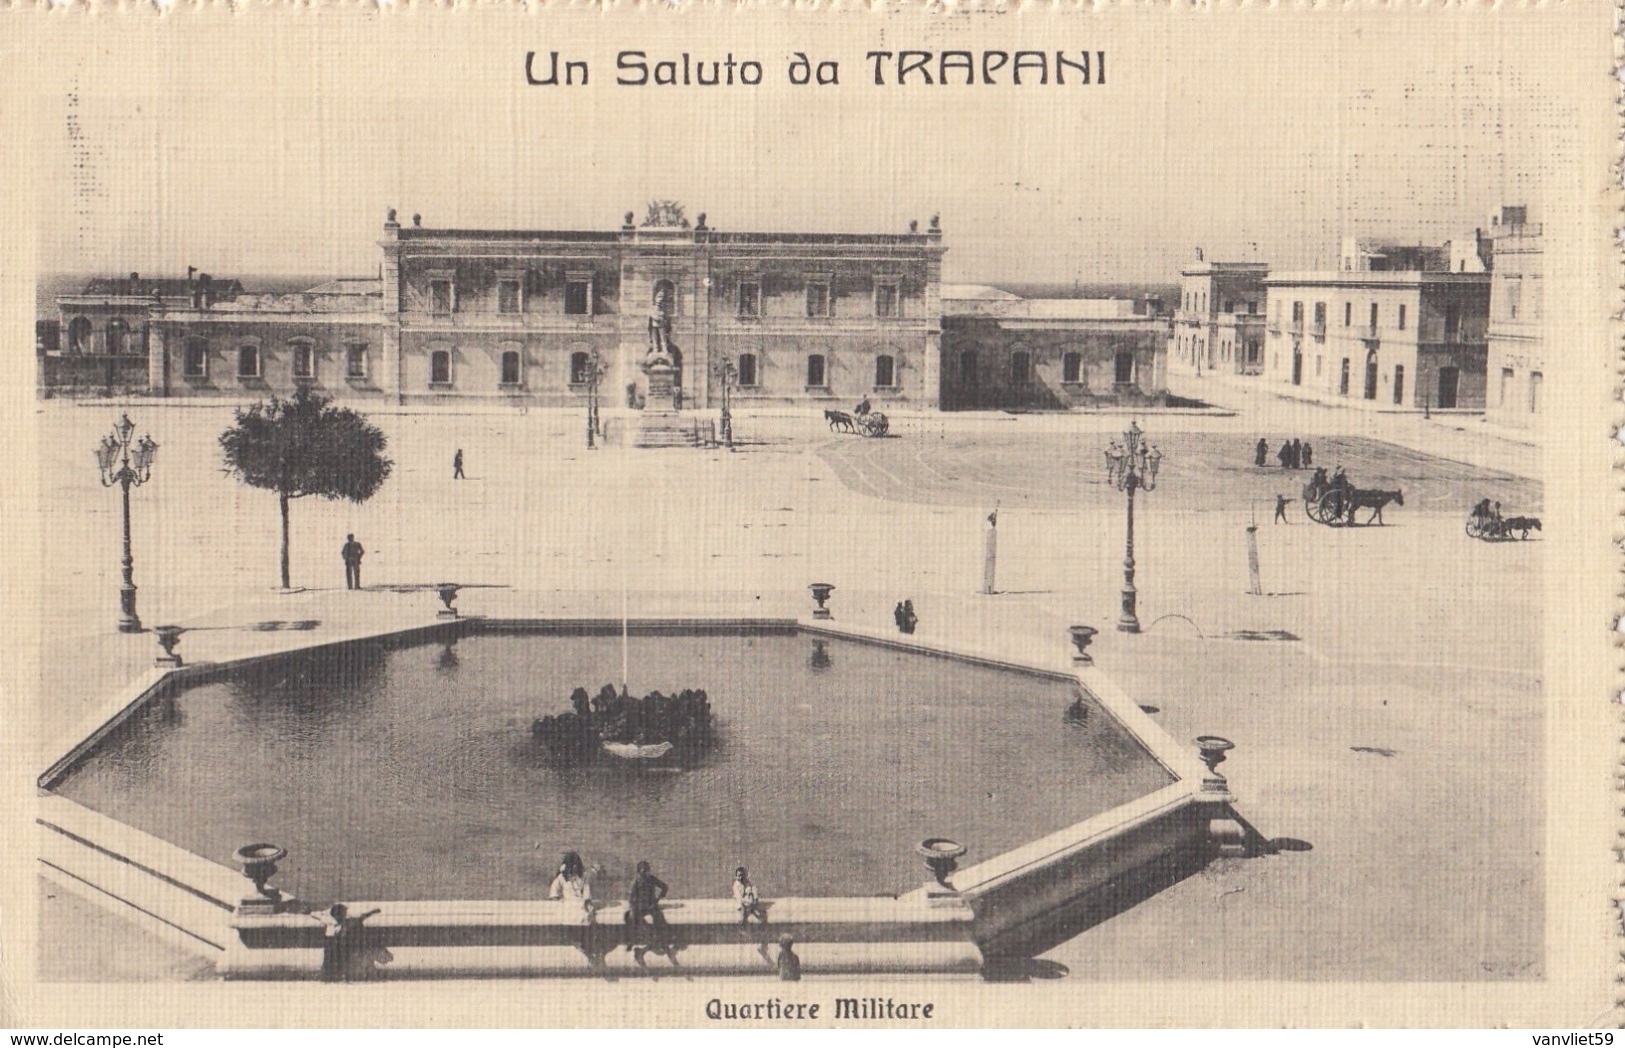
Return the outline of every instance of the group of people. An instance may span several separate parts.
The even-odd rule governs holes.
[[[1313,461],[1313,446],[1297,438],[1283,442],[1275,457],[1282,469],[1311,468]],[[1266,438],[1261,437],[1255,447],[1254,464],[1258,467],[1266,467],[1269,456],[1269,445]]]
[[[894,621],[900,633],[907,634],[914,634],[918,621],[918,617],[914,609],[911,599],[905,599],[894,607]]]
[[[1499,522],[1503,520],[1500,501],[1493,502],[1487,497],[1478,502],[1474,507],[1471,513],[1472,517],[1484,522]]]
[[[636,866],[636,874],[627,891],[624,925],[624,945],[640,966],[649,951],[664,955],[675,964],[677,947],[661,905],[669,893],[669,886],[653,873],[650,863],[641,860]],[[577,852],[565,852],[549,891],[549,899],[566,902],[582,912],[581,950],[590,958],[597,958],[591,939],[599,905],[594,899],[585,864]],[[735,868],[731,890],[742,928],[754,920],[759,926],[767,923],[766,908],[745,867]],[[799,963],[790,947],[793,941],[786,935],[780,937],[780,975],[784,976],[787,953],[795,966],[795,977],[799,977]]]

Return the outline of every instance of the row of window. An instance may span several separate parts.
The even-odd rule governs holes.
[[[189,379],[208,379],[210,371],[210,356],[207,343],[201,339],[189,339],[185,344],[182,361],[182,376]],[[290,341],[292,377],[299,380],[314,380],[317,376],[317,355],[313,341],[305,340]],[[257,344],[245,343],[236,348],[236,377],[243,379],[258,379],[263,377],[263,363],[261,349]],[[345,378],[351,380],[365,380],[369,374],[369,355],[366,343],[353,343],[345,347]]]
[[[1009,357],[1009,383],[1015,386],[1023,386],[1032,382],[1033,372],[1030,353],[1016,350]],[[980,381],[978,351],[968,350],[960,354],[959,362],[960,382],[967,387],[976,387]],[[1129,384],[1134,381],[1134,353],[1124,350],[1115,354],[1113,373],[1115,383]],[[1062,355],[1062,384],[1081,384],[1083,356],[1077,352],[1067,352]]]
[[[105,344],[104,353],[116,355],[120,354],[145,352],[145,329],[138,335],[127,322],[119,318],[109,320],[105,329]],[[87,317],[76,317],[69,322],[67,343],[69,352],[82,355],[95,353],[92,322]]]
[[[1543,374],[1539,371],[1530,371],[1527,390],[1527,411],[1531,414],[1538,414],[1539,395],[1543,380]],[[1498,406],[1506,409],[1509,405],[1509,393],[1515,381],[1515,369],[1502,367],[1501,372]]]
[[[206,379],[209,375],[209,354],[205,341],[193,339],[187,342],[183,363],[183,376],[190,379]],[[296,380],[316,379],[316,355],[313,343],[295,341],[291,346],[291,375]],[[256,344],[243,344],[236,349],[236,376],[241,379],[263,378],[261,350]],[[453,360],[450,350],[432,350],[429,355],[430,385],[449,386],[453,384]],[[358,343],[347,346],[345,352],[345,378],[364,381],[369,373],[368,346]],[[508,350],[501,353],[499,384],[518,387],[523,383],[523,359],[518,351]],[[743,353],[737,361],[737,384],[744,389],[759,386],[759,365],[756,353]],[[893,388],[896,384],[897,370],[894,356],[882,354],[875,358],[874,385],[879,388]],[[584,385],[591,381],[591,354],[579,351],[570,355],[569,382],[573,385]],[[827,360],[823,354],[811,354],[806,359],[806,386],[820,388],[827,386]]]
[[[568,279],[565,284],[564,315],[588,316],[597,313],[593,282],[590,278]],[[874,316],[883,319],[900,319],[903,315],[900,279],[884,279],[876,282],[873,300]],[[830,281],[809,281],[805,291],[805,315],[810,318],[826,318],[835,316],[835,299]],[[529,303],[524,281],[518,278],[501,278],[497,286],[497,312],[507,314],[519,314],[527,311]],[[437,314],[449,314],[459,311],[459,302],[455,280],[448,276],[432,278],[428,283],[430,312]],[[739,281],[735,298],[737,315],[742,318],[759,318],[766,315],[760,280],[747,279]]]
[[[1208,303],[1207,292],[1194,292],[1186,289],[1183,294],[1183,308],[1188,312],[1206,312]],[[1232,314],[1238,312],[1238,300],[1234,298],[1225,298],[1223,302],[1223,313]],[[1257,299],[1249,299],[1244,301],[1245,312],[1250,315],[1257,315]]]
[[[1454,338],[1459,328],[1459,312],[1455,304],[1446,304],[1444,308],[1444,323],[1446,339]],[[1314,302],[1313,307],[1313,323],[1315,331],[1323,333],[1327,323],[1328,305],[1324,302]],[[1366,330],[1374,334],[1379,327],[1380,311],[1378,302],[1369,302]],[[1304,302],[1295,300],[1291,306],[1291,320],[1294,327],[1301,326],[1304,318]],[[1397,304],[1396,330],[1406,330],[1408,317],[1406,304]],[[1353,327],[1353,302],[1344,301],[1343,328]]]
[[[597,311],[593,279],[588,276],[573,276],[565,281],[564,310],[566,315],[592,315]],[[497,309],[499,313],[516,314],[528,311],[530,303],[525,281],[516,276],[500,278],[497,284]],[[456,281],[449,275],[431,277],[428,283],[430,312],[438,314],[450,314],[460,310]]]

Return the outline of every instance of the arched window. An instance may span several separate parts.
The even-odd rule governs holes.
[[[68,325],[68,344],[70,352],[76,354],[87,354],[91,352],[92,324],[86,317],[76,317]]]
[[[823,354],[813,354],[808,356],[807,363],[806,386],[820,389],[826,385],[826,361]]]
[[[1127,350],[1116,353],[1114,363],[1114,381],[1118,384],[1126,385],[1132,383],[1134,378],[1134,356],[1132,352]]]
[[[239,378],[250,379],[259,378],[261,374],[260,348],[255,344],[249,343],[240,346],[238,352],[238,363],[237,374]]]
[[[292,376],[297,380],[314,380],[316,376],[316,360],[314,343],[308,339],[290,340]]]
[[[737,366],[738,374],[738,386],[743,387],[754,387],[758,385],[758,365],[756,353],[742,353],[739,357]]]
[[[430,352],[430,373],[429,380],[431,385],[450,385],[452,381],[452,369],[451,354],[449,350],[440,349]]]
[[[183,377],[198,379],[206,378],[208,374],[208,353],[206,341],[200,338],[188,338],[184,346]]]
[[[571,354],[570,361],[569,382],[573,385],[583,385],[589,383],[590,363],[589,353],[582,351],[578,351]]]
[[[130,352],[129,339],[129,329],[127,323],[119,318],[114,318],[107,324],[106,339],[106,352],[115,355]]]
[[[1080,383],[1081,369],[1081,354],[1074,352],[1068,352],[1063,355],[1062,382],[1067,383]]]
[[[1030,377],[1030,355],[1024,351],[1017,351],[1012,354],[1010,376],[1012,385],[1020,386],[1028,384]]]
[[[875,374],[874,385],[878,388],[892,388],[895,384],[895,361],[891,355],[878,355],[875,361]]]
[[[505,386],[518,386],[521,382],[521,357],[518,351],[509,350],[503,352],[501,358],[501,372],[500,383]]]

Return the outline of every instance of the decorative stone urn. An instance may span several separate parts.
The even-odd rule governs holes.
[[[181,657],[173,652],[185,628],[177,625],[162,625],[153,628],[164,654],[155,659],[155,664],[160,665],[179,666],[183,665]]]
[[[236,852],[236,857],[242,868],[244,875],[252,881],[257,895],[244,898],[239,906],[239,911],[245,913],[275,914],[282,899],[282,892],[268,884],[269,879],[277,873],[277,863],[288,856],[285,849],[271,843],[256,843],[240,847]]]
[[[439,596],[445,607],[436,613],[438,617],[456,619],[458,614],[452,605],[461,587],[459,584],[447,583],[441,583],[436,586]]]
[[[914,850],[924,858],[925,863],[938,885],[951,892],[956,891],[947,879],[957,868],[957,859],[966,854],[967,850],[966,846],[947,838],[931,838],[921,841]]]
[[[816,582],[808,585],[817,606],[813,612],[813,619],[832,619],[832,614],[824,605],[829,598],[836,586],[828,583]]]
[[[1204,777],[1202,788],[1203,792],[1216,793],[1228,793],[1227,777],[1216,771],[1217,765],[1225,760],[1227,752],[1234,748],[1234,743],[1227,739],[1213,735],[1202,735],[1195,738],[1195,742],[1199,749],[1201,759],[1208,770],[1208,775]]]
[[[1091,665],[1093,660],[1086,650],[1099,631],[1095,627],[1084,625],[1071,625],[1069,629],[1070,638],[1076,649],[1073,659],[1074,665]]]

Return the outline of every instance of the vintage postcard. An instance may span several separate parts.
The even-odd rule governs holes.
[[[1618,963],[1617,347],[1619,191],[1611,4],[1514,6],[717,7],[40,7],[8,13],[4,160],[8,530],[6,1024],[23,1029],[331,1026],[816,1028],[1113,1027],[1591,1027],[1613,1023]]]

